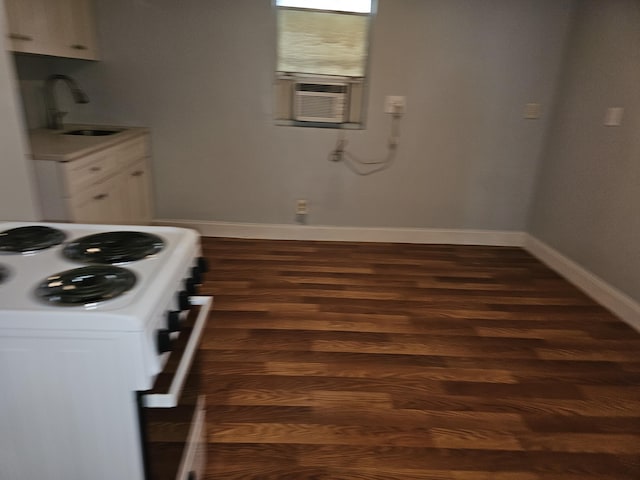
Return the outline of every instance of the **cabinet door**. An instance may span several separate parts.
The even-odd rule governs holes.
[[[94,18],[91,0],[55,0],[59,4],[62,38],[60,39],[62,51],[60,55],[70,57],[97,60],[97,50],[95,34]]]
[[[9,27],[10,50],[18,52],[87,59],[97,59],[94,22],[91,0],[5,0]]]
[[[125,185],[121,175],[116,175],[109,179],[92,186],[80,194],[71,199],[70,208],[73,221],[79,223],[105,223],[112,224],[125,223],[125,219],[126,215],[123,201],[124,185]]]
[[[106,223],[105,217],[108,217],[108,207],[107,200],[109,193],[99,188],[92,188],[83,194],[71,200],[70,208],[73,221],[79,223]]]
[[[150,171],[147,158],[142,158],[129,167],[124,173],[126,180],[124,199],[125,199],[126,222],[139,225],[145,225],[150,223],[152,216],[150,178],[149,179]]]
[[[8,26],[7,35],[10,41],[9,46],[10,50],[27,53],[53,54],[52,43],[53,29],[49,19],[55,15],[55,2],[44,0],[5,0]]]

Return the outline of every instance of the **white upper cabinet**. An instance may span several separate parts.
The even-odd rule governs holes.
[[[95,28],[95,23],[91,0],[57,0],[64,8],[62,18],[65,23],[66,28],[63,29],[64,37],[64,56],[94,60],[98,58],[97,51]]]
[[[5,0],[8,20],[7,34],[9,38],[9,49],[16,52],[95,60],[98,58],[95,35],[95,25],[91,0]]]
[[[7,15],[7,32],[9,49],[17,52],[32,53],[42,53],[48,50],[52,42],[53,30],[53,26],[49,20],[56,10],[50,8],[54,2],[48,2],[45,0],[5,0],[6,11]]]

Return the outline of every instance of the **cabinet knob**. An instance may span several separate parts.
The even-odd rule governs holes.
[[[136,177],[140,176],[144,174],[144,171],[140,170],[134,172],[130,175]]]
[[[101,194],[99,194],[94,196],[93,199],[96,200],[101,200],[107,198],[109,195],[105,193]]]
[[[72,49],[81,50],[87,50],[88,48],[87,46],[79,44],[74,44],[70,46]]]
[[[90,168],[90,171],[95,172],[99,172],[103,168],[95,166]]]

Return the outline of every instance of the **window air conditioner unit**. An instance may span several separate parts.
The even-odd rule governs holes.
[[[342,123],[346,121],[345,119],[347,111],[347,100],[349,88],[348,84],[344,83],[318,83],[304,82],[300,81],[295,83],[294,105],[294,120],[301,121],[319,122],[328,123]]]

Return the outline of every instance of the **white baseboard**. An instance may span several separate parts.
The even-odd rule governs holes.
[[[348,241],[409,243],[508,246],[524,246],[526,233],[517,231],[506,231],[451,229],[391,228],[351,227],[300,225],[259,224],[188,220],[165,219],[156,219],[153,224],[175,226],[194,229],[204,236],[260,239],[291,240]]]
[[[610,285],[575,262],[543,242],[530,235],[526,235],[524,248],[532,254],[586,293],[596,301],[610,310],[628,324],[640,332],[640,304],[630,297]]]
[[[528,251],[615,314],[640,332],[640,304],[548,245],[525,232],[457,229],[385,228],[263,224],[169,219],[157,219],[153,224],[175,226],[194,229],[204,236],[284,240],[356,241],[363,242],[383,242],[429,244],[477,245],[523,247]]]

